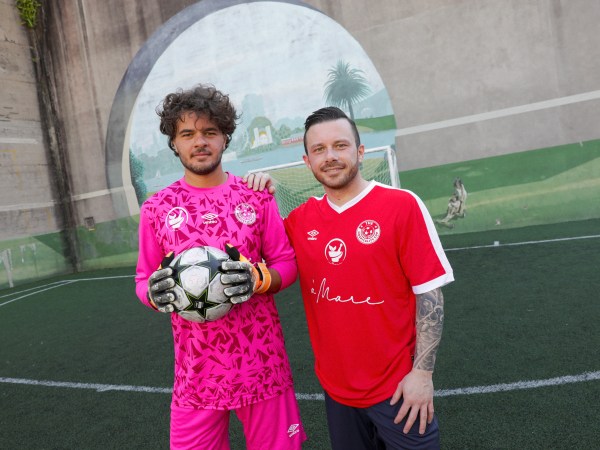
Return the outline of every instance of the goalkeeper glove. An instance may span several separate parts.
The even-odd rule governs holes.
[[[240,254],[239,249],[227,243],[225,250],[232,260],[222,262],[221,268],[224,273],[221,276],[221,283],[227,285],[232,285],[224,289],[224,293],[230,300],[234,304],[245,302],[255,293],[261,294],[266,292],[269,288],[271,284],[271,276],[269,271],[264,263],[259,263],[255,265],[251,264],[247,258]]]
[[[173,303],[176,298],[173,288],[175,287],[175,281],[173,277],[173,269],[169,265],[174,258],[174,253],[172,252],[165,256],[158,269],[150,276],[148,281],[149,285],[148,292],[148,297],[152,305],[159,311],[165,313],[172,313],[175,309]]]

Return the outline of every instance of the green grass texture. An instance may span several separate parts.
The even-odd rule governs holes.
[[[445,327],[434,376],[435,390],[464,388],[547,379],[600,371],[597,353],[600,343],[597,320],[600,315],[599,291],[600,241],[599,235],[600,220],[441,236],[457,281],[445,287]],[[173,346],[169,317],[144,307],[134,295],[133,267],[102,270],[50,279],[0,291],[0,338],[2,342],[0,380],[16,379],[126,386],[146,386],[169,389],[173,380]],[[0,449],[168,449],[170,394],[30,385],[1,381],[0,388]],[[596,449],[600,438],[596,412],[600,396],[600,380],[550,386],[491,393],[463,394],[436,398],[435,404],[440,423],[443,449]],[[318,394],[322,392],[313,371],[313,361],[298,284],[276,295],[297,393]],[[329,448],[324,403],[318,400],[299,400],[301,413],[309,439],[304,449],[325,450]],[[245,449],[240,423],[231,415],[231,449]]]

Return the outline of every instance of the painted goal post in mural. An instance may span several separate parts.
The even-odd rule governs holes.
[[[275,181],[277,189],[275,195],[278,203],[281,216],[286,217],[296,207],[312,196],[322,196],[324,191],[321,185],[314,177],[311,171],[307,169],[303,160],[294,162],[256,169],[250,171],[248,173],[267,172]],[[360,169],[364,179],[373,180],[395,187],[400,187],[400,183],[395,151],[389,146],[365,149],[365,156]]]

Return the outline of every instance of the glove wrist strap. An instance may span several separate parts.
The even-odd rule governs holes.
[[[157,311],[159,311],[158,308],[152,299],[149,292],[147,290],[147,298],[151,307]]]
[[[256,266],[260,275],[260,279],[254,291],[255,293],[260,294],[267,292],[271,285],[272,280],[271,275],[265,263],[257,263]]]

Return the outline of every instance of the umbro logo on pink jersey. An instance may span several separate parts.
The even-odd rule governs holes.
[[[320,233],[316,230],[312,230],[308,232],[307,233],[309,237],[306,239],[311,240],[316,240],[316,236]]]
[[[217,214],[210,212],[203,215],[202,216],[203,220],[204,218],[204,224],[214,224],[218,222],[216,219],[218,218],[218,214]]]
[[[296,434],[300,432],[300,425],[298,424],[293,424],[288,428],[287,432],[290,438],[294,436]]]

